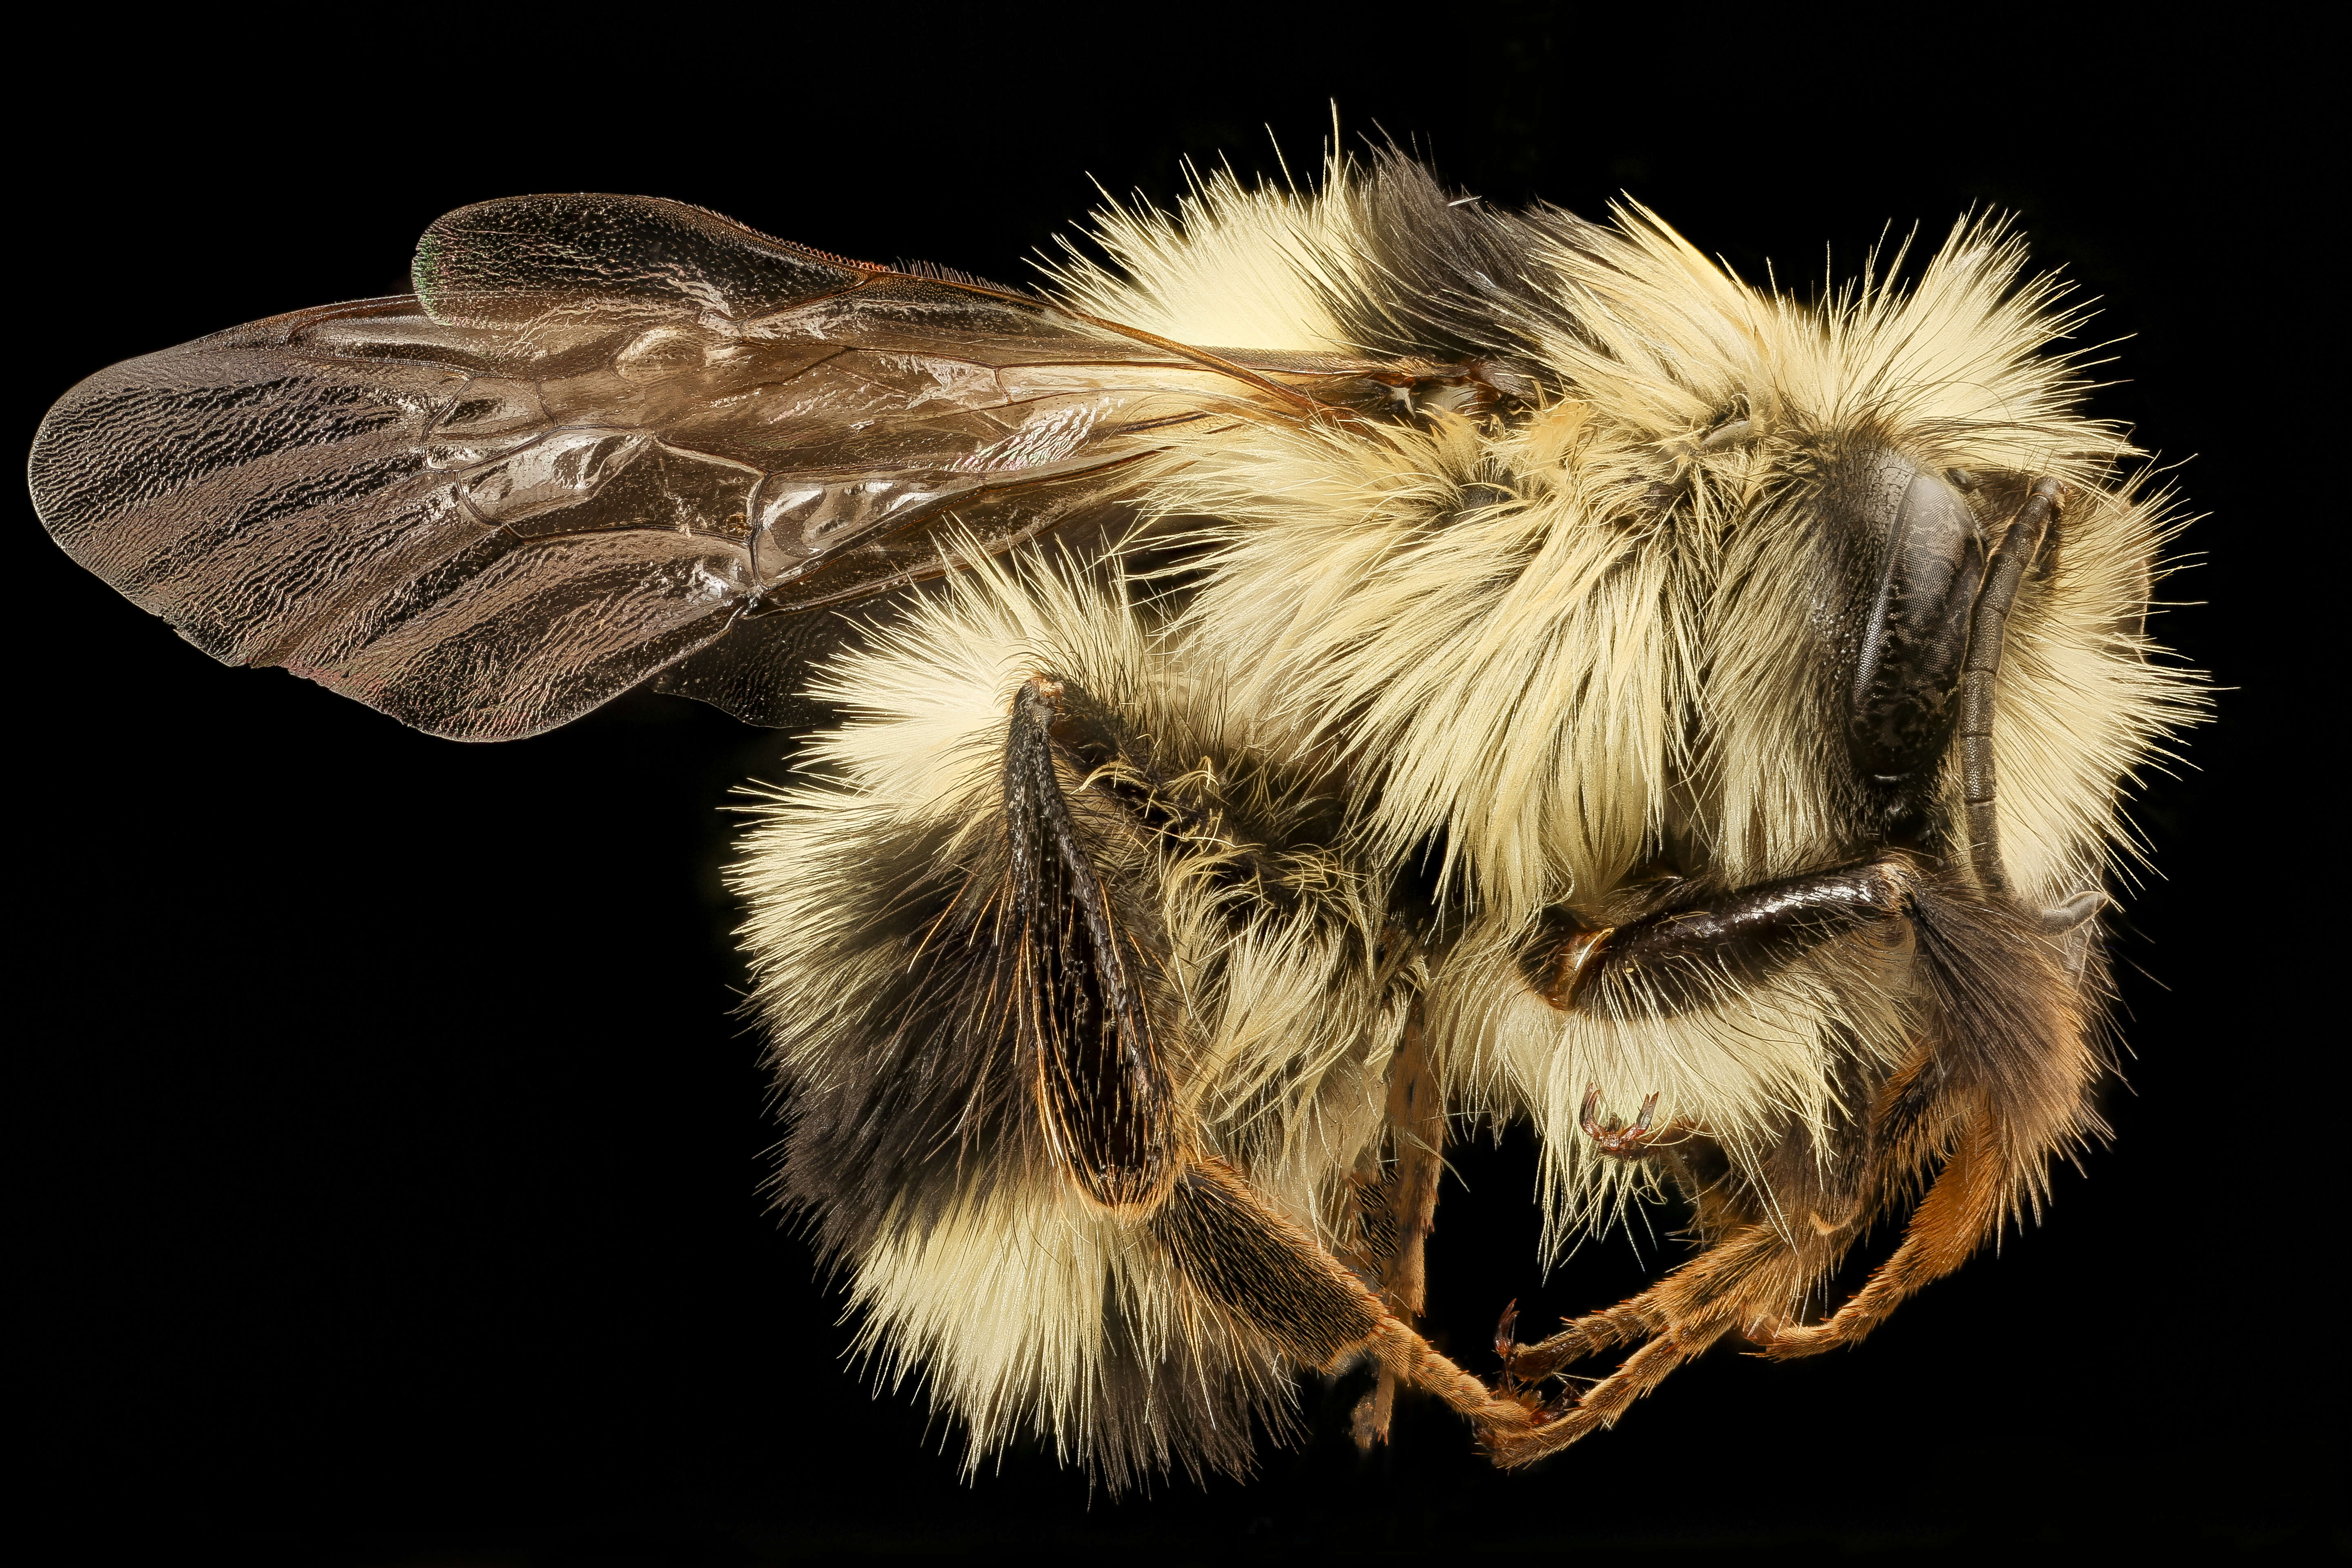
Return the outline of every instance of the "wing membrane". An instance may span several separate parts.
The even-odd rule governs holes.
[[[74,557],[224,662],[282,665],[426,731],[459,739],[507,739],[552,728],[667,669],[665,684],[772,722],[784,670],[759,680],[743,656],[697,658],[769,616],[842,603],[953,568],[950,537],[998,551],[1049,529],[1098,525],[1175,422],[1345,406],[1370,383],[1346,366],[1249,368],[1234,358],[1163,342],[1002,289],[872,268],[770,238],[700,209],[646,198],[542,195],[461,208],[428,229],[415,258],[416,295],[299,311],[111,367],[72,390],[46,420],[32,459],[35,498],[52,533]],[[743,639],[771,651],[822,642],[762,631]]]

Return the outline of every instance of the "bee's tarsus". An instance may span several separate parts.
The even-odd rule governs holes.
[[[1389,1441],[1396,1384],[1394,1375],[1383,1366],[1377,1372],[1374,1386],[1366,1391],[1352,1412],[1350,1423],[1351,1435],[1360,1450],[1369,1453],[1375,1446]]]
[[[1602,1122],[1596,1118],[1601,1093],[1597,1085],[1590,1088],[1580,1107],[1579,1123],[1582,1130],[1596,1142],[1601,1153],[1619,1158],[1636,1158],[1652,1147],[1653,1120],[1661,1094],[1654,1090],[1644,1099],[1635,1121],[1629,1125]]]

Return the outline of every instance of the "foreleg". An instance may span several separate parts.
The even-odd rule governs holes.
[[[1763,1340],[1765,1357],[1790,1360],[1856,1342],[1891,1314],[1897,1305],[1926,1285],[1958,1269],[1996,1231],[2007,1215],[2015,1188],[2000,1153],[1998,1135],[1990,1116],[1979,1112],[1962,1126],[1947,1163],[1909,1219],[1902,1243],[1872,1273],[1861,1290],[1828,1319],[1816,1325],[1784,1324]]]

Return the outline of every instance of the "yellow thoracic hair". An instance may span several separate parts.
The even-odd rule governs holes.
[[[2074,360],[2047,351],[2078,323],[2053,279],[2024,279],[2025,247],[1997,221],[1961,221],[1906,288],[1889,267],[1813,304],[1748,285],[1708,260],[1643,208],[1629,208],[1609,227],[1532,235],[1521,279],[1557,307],[1501,324],[1539,367],[1545,390],[1529,417],[1497,427],[1454,416],[1376,430],[1272,426],[1204,441],[1153,499],[1165,513],[1215,519],[1216,573],[1189,622],[1246,681],[1239,700],[1316,740],[1340,733],[1365,761],[1367,822],[1391,859],[1420,852],[1434,837],[1479,906],[1521,911],[1613,887],[1672,829],[1696,837],[1727,883],[1747,883],[1810,868],[1832,848],[1813,761],[1835,741],[1796,688],[1814,671],[1808,478],[1836,451],[1872,443],[1905,451],[1924,466],[2053,475],[2078,486],[2056,578],[2029,589],[2000,707],[2002,830],[2021,887],[2053,897],[2095,878],[2118,844],[2117,784],[2185,710],[2181,678],[2150,662],[2138,618],[2167,526],[2160,497],[2105,489],[2133,449],[2121,431],[2076,409],[2086,386]],[[1114,210],[1097,235],[1129,277],[1073,263],[1059,274],[1066,298],[1089,311],[1192,340],[1349,353],[1328,300],[1341,286],[1379,295],[1361,190],[1339,165],[1320,193],[1244,189],[1227,174],[1208,178],[1174,216]]]
[[[1906,286],[1901,258],[1813,304],[1747,284],[1707,259],[1645,209],[1629,207],[1609,226],[1532,231],[1519,283],[1556,307],[1503,320],[1505,347],[1534,361],[1542,390],[1527,416],[1500,425],[1444,415],[1407,427],[1265,426],[1201,443],[1153,497],[1167,515],[1208,520],[1215,570],[1172,636],[1234,674],[1236,706],[1257,714],[1267,743],[1345,746],[1358,763],[1357,807],[1375,860],[1392,866],[1435,855],[1477,929],[1433,983],[1456,1107],[1528,1110],[1544,1134],[1552,1245],[1610,1212],[1627,1167],[1594,1156],[1575,1119],[1588,1085],[1624,1106],[1660,1089],[1662,1111],[1701,1118],[1735,1154],[1778,1117],[1826,1115],[1840,1052],[1889,1058],[1907,1026],[1865,946],[1828,949],[1720,1016],[1639,1023],[1560,1016],[1493,958],[1553,901],[1596,910],[1670,840],[1729,888],[1819,868],[1843,857],[1822,782],[1840,737],[1820,701],[1812,477],[1840,452],[1874,445],[1904,451],[1925,468],[2053,475],[2074,485],[2053,573],[2026,584],[2011,625],[1994,724],[2001,842],[2012,881],[2030,900],[2099,886],[2127,842],[2119,792],[2198,699],[2182,673],[2157,663],[2140,621],[2169,524],[2163,498],[2116,476],[2134,452],[2123,432],[2078,411],[2086,384],[2074,358],[2050,351],[2080,323],[2053,279],[2025,277],[2025,246],[1998,220],[1962,220]],[[1089,311],[1196,341],[1354,353],[1329,300],[1392,287],[1371,260],[1366,185],[1339,163],[1319,193],[1244,188],[1220,173],[1171,215],[1115,210],[1096,235],[1128,276],[1073,264],[1059,274],[1066,296]],[[1957,816],[1958,757],[1945,789]]]
[[[1852,1083],[1885,1079],[1917,1034],[1906,937],[1846,935],[1703,1005],[1561,1011],[1533,992],[1513,958],[1549,906],[1601,927],[1663,859],[1719,889],[1826,869],[1854,855],[1829,786],[1843,741],[1823,688],[1820,476],[1852,453],[1892,448],[1921,468],[2053,476],[2074,485],[2053,567],[2021,591],[1994,717],[2002,850],[2021,897],[2048,903],[2102,882],[2124,843],[2118,792],[2194,700],[2183,678],[2154,663],[2139,619],[2167,529],[2162,500],[2115,478],[2133,451],[2120,431],[2076,412],[2084,383],[2052,344],[2074,324],[1999,223],[1963,221],[1906,286],[1886,271],[1812,304],[1744,284],[1637,207],[1608,226],[1527,223],[1485,343],[1527,388],[1509,417],[1444,413],[1393,426],[1244,417],[1174,426],[1142,502],[1206,548],[1199,592],[1166,615],[1082,570],[982,563],[832,668],[822,694],[854,712],[809,753],[819,778],[770,802],[737,874],[785,1077],[819,1088],[869,1069],[843,1053],[908,1024],[867,1014],[929,950],[862,943],[848,897],[912,833],[938,866],[981,865],[1001,817],[1008,703],[1032,676],[1078,682],[1145,739],[1182,801],[1250,800],[1264,821],[1303,811],[1319,790],[1345,796],[1338,837],[1275,849],[1236,842],[1213,816],[1157,842],[1103,827],[1105,850],[1151,898],[1181,1037],[1171,1049],[1191,1148],[1231,1165],[1336,1251],[1349,1176],[1378,1163],[1382,1074],[1417,1004],[1451,1109],[1529,1118],[1541,1136],[1550,1251],[1609,1215],[1649,1167],[1602,1158],[1577,1126],[1584,1093],[1704,1128],[1735,1166],[1752,1172],[1792,1126],[1825,1149]],[[983,1453],[1025,1428],[1121,1473],[1196,1452],[1235,1465],[1234,1422],[1278,1417],[1280,1369],[1245,1333],[1193,1315],[1129,1219],[1091,1207],[1034,1165],[926,1208],[893,1200],[837,1239],[871,1350],[896,1378],[920,1367]],[[1345,355],[1398,352],[1360,337],[1366,299],[1400,321],[1443,303],[1401,297],[1383,263],[1372,184],[1340,164],[1316,193],[1205,180],[1173,216],[1115,208],[1095,232],[1113,267],[1072,258],[1054,275],[1062,299],[1084,311],[1197,345]],[[1395,960],[1386,889],[1425,870],[1457,922],[1442,952]],[[1791,1232],[1827,1219],[1769,1215]]]

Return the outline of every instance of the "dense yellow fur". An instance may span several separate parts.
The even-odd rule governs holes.
[[[1001,812],[1001,768],[1011,696],[1022,680],[1046,672],[1115,701],[1203,783],[1237,747],[1218,671],[1172,658],[1119,597],[1038,562],[1010,571],[982,560],[908,623],[834,667],[823,691],[860,716],[814,742],[807,760],[824,781],[780,794],[762,810],[737,876],[753,912],[746,933],[761,969],[761,1000],[807,1047],[781,1064],[799,1080],[825,1073],[836,1032],[809,1019],[811,1007],[837,1011],[845,1037],[873,978],[805,973],[793,961],[842,910],[839,878],[860,876],[859,847],[888,824],[932,818],[981,837]],[[1178,1089],[1195,1150],[1234,1165],[1292,1218],[1335,1245],[1333,1202],[1362,1152],[1380,1136],[1385,1065],[1394,1052],[1417,968],[1379,967],[1379,910],[1363,879],[1326,854],[1293,854],[1272,871],[1299,893],[1293,916],[1262,912],[1236,928],[1231,906],[1250,895],[1209,874],[1248,846],[1206,833],[1150,868],[1174,989],[1192,1026],[1177,1048]],[[1139,1218],[1103,1213],[1047,1168],[934,1218],[894,1212],[876,1246],[850,1265],[851,1299],[868,1314],[860,1346],[877,1354],[893,1382],[925,1368],[934,1397],[967,1425],[971,1461],[1026,1428],[1083,1458],[1104,1372],[1103,1326],[1113,1300],[1153,1361],[1196,1353],[1243,1365],[1265,1355],[1188,1304],[1142,1237]],[[1228,774],[1218,784],[1247,793],[1251,780]]]
[[[1107,272],[1072,247],[1066,265],[1049,269],[1062,297],[1075,308],[1176,341],[1200,345],[1346,354],[1351,348],[1318,289],[1345,272],[1353,246],[1350,214],[1342,184],[1307,195],[1283,187],[1246,190],[1223,171],[1197,184],[1172,220],[1159,212],[1114,205],[1097,214],[1089,235],[1119,268]]]
[[[2075,487],[2053,575],[2021,595],[1999,695],[2000,830],[2014,885],[2047,903],[2106,879],[2123,842],[2118,790],[2184,708],[2181,679],[2151,662],[2138,621],[2165,529],[2160,503],[2113,482],[2126,437],[2074,411],[2083,384],[2050,342],[2071,326],[2048,283],[2019,282],[2024,249],[1996,223],[1961,223],[1908,288],[1875,279],[1812,306],[1735,279],[1639,208],[1595,241],[1532,257],[1579,331],[1529,326],[1546,375],[1534,409],[1515,423],[1440,415],[1412,426],[1231,425],[1179,450],[1149,501],[1166,515],[1211,520],[1214,571],[1181,615],[1158,625],[1108,589],[1036,564],[970,573],[910,623],[832,667],[825,693],[860,714],[814,746],[827,780],[781,797],[745,847],[762,1005],[778,1016],[854,1004],[854,979],[794,967],[873,824],[934,815],[982,831],[994,803],[1009,699],[1034,674],[1082,679],[1191,768],[1346,762],[1356,825],[1347,843],[1293,869],[1316,893],[1310,916],[1252,915],[1207,870],[1235,847],[1203,839],[1156,867],[1176,983],[1192,1014],[1180,1092],[1197,1148],[1229,1160],[1330,1242],[1332,1194],[1379,1137],[1382,1071],[1418,991],[1454,1108],[1529,1118],[1541,1136],[1552,1247],[1610,1216],[1637,1167],[1599,1157],[1575,1123],[1588,1085],[1622,1116],[1655,1092],[1661,1116],[1703,1123],[1738,1161],[1758,1157],[1777,1126],[1828,1120],[1842,1052],[1892,1065],[1913,1026],[1904,948],[1842,938],[1769,982],[1685,1015],[1558,1011],[1533,994],[1509,955],[1546,905],[1599,917],[1666,847],[1702,856],[1727,887],[1823,868],[1841,854],[1820,780],[1838,737],[1811,698],[1806,475],[1821,452],[1861,441],[1901,449],[1923,466],[2057,475]],[[896,1226],[852,1266],[853,1295],[896,1376],[921,1364],[982,1452],[1027,1425],[1081,1447],[1105,1300],[1117,1295],[1153,1344],[1207,1332],[1136,1253],[1138,1222],[1095,1211],[1040,1172],[1019,1193]],[[1325,294],[1361,261],[1345,174],[1315,195],[1208,180],[1173,217],[1118,209],[1096,231],[1123,274],[1073,260],[1055,279],[1074,306],[1174,339],[1217,346],[1351,353]],[[1431,842],[1444,845],[1444,894],[1473,923],[1433,973],[1382,962],[1379,886]]]

